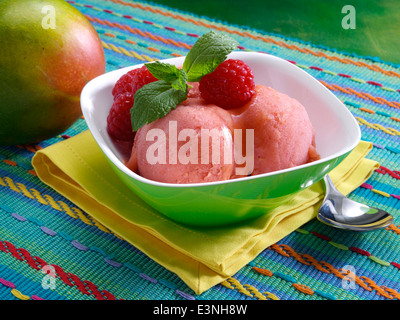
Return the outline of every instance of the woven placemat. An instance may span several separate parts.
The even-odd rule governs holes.
[[[383,62],[376,58],[368,58],[343,53],[287,38],[222,23],[157,6],[125,0],[78,0],[69,2],[90,20],[100,35],[106,56],[107,71],[149,61],[185,55],[200,35],[212,29],[228,33],[239,42],[241,50],[265,52],[286,59],[311,74],[340,98],[356,118],[362,130],[362,139],[373,143],[373,148],[368,157],[379,162],[382,166],[374,172],[368,181],[349,195],[352,199],[392,212],[395,222],[386,229],[367,233],[357,233],[334,229],[313,220],[268,248],[231,278],[199,295],[194,294],[177,276],[156,263],[93,219],[88,214],[41,182],[36,175],[31,164],[32,157],[37,150],[71,137],[87,129],[85,119],[80,119],[63,134],[35,145],[0,147],[0,299],[96,300],[105,299],[168,299],[172,300],[263,299],[302,300],[365,299],[372,300],[400,298],[400,171],[400,68],[393,64]],[[45,274],[46,269],[57,273],[56,279]]]

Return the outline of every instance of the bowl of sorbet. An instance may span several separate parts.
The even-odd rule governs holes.
[[[146,125],[138,131],[130,154],[122,150],[108,134],[106,119],[113,102],[112,89],[120,77],[129,71],[144,65],[137,65],[109,72],[90,81],[82,91],[81,100],[82,110],[89,129],[115,172],[123,182],[148,204],[165,216],[180,223],[198,226],[217,226],[242,222],[267,214],[290,199],[298,192],[319,181],[342,161],[359,143],[361,135],[357,122],[342,102],[315,78],[286,60],[266,54],[251,52],[232,52],[227,58],[242,60],[252,69],[256,86],[254,95],[243,107],[227,110],[205,103],[200,94],[196,83],[192,83],[187,99],[164,117]],[[217,134],[218,140],[208,140],[206,146],[206,157],[198,151],[194,157],[187,139],[179,139],[179,134],[184,128],[188,138],[192,133],[194,141],[198,142],[204,132]],[[185,57],[180,57],[161,61],[181,67]],[[157,148],[156,141],[170,142],[166,148]]]

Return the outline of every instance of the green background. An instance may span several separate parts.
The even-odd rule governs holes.
[[[151,3],[159,4],[239,26],[246,26],[263,31],[275,33],[343,51],[364,56],[378,57],[382,60],[395,63],[400,63],[400,0],[357,0],[353,1],[345,0],[226,0],[152,0]],[[346,4],[354,6],[356,13],[356,29],[342,29],[342,19],[347,15],[341,11]]]

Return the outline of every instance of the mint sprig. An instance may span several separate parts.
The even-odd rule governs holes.
[[[170,83],[173,88],[177,90],[187,90],[187,75],[185,71],[181,69],[179,69],[174,65],[169,64],[156,61],[154,63],[150,63],[146,64],[147,69],[151,72],[153,76],[160,80],[163,80]]]
[[[134,104],[130,111],[133,131],[137,131],[146,124],[150,123],[165,116],[180,103],[186,100],[188,91],[188,82],[195,82],[200,81],[203,76],[214,71],[216,67],[226,59],[227,55],[237,47],[238,43],[227,35],[211,31],[198,39],[189,52],[184,61],[182,69],[180,69],[173,65],[157,61],[145,64],[151,74],[159,80],[145,85],[136,92],[134,98]]]

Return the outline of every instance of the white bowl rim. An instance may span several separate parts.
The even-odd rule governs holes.
[[[343,155],[351,151],[357,146],[361,139],[361,131],[356,120],[350,112],[345,106],[333,93],[317,80],[309,74],[300,68],[286,60],[266,53],[254,52],[247,52],[233,51],[228,57],[236,54],[257,55],[263,55],[271,59],[290,65],[291,68],[296,68],[303,73],[303,77],[312,78],[317,86],[327,94],[332,96],[342,107],[341,112],[347,113],[353,121],[354,128],[357,134],[353,137],[353,142],[343,149],[327,157],[322,158],[318,160],[293,167],[266,173],[227,180],[208,182],[180,184],[160,182],[148,179],[143,177],[129,169],[113,152],[104,140],[95,124],[91,120],[89,113],[91,102],[90,96],[96,91],[97,86],[108,78],[118,74],[122,75],[130,70],[142,67],[145,64],[139,64],[111,71],[97,77],[88,82],[82,90],[80,99],[83,115],[87,122],[88,127],[98,145],[108,158],[117,168],[130,177],[143,183],[161,187],[179,188],[198,187],[202,187],[246,181],[286,173],[313,166],[330,161]],[[180,57],[160,60],[161,62],[170,63],[175,63],[179,61],[183,62],[185,56]]]

